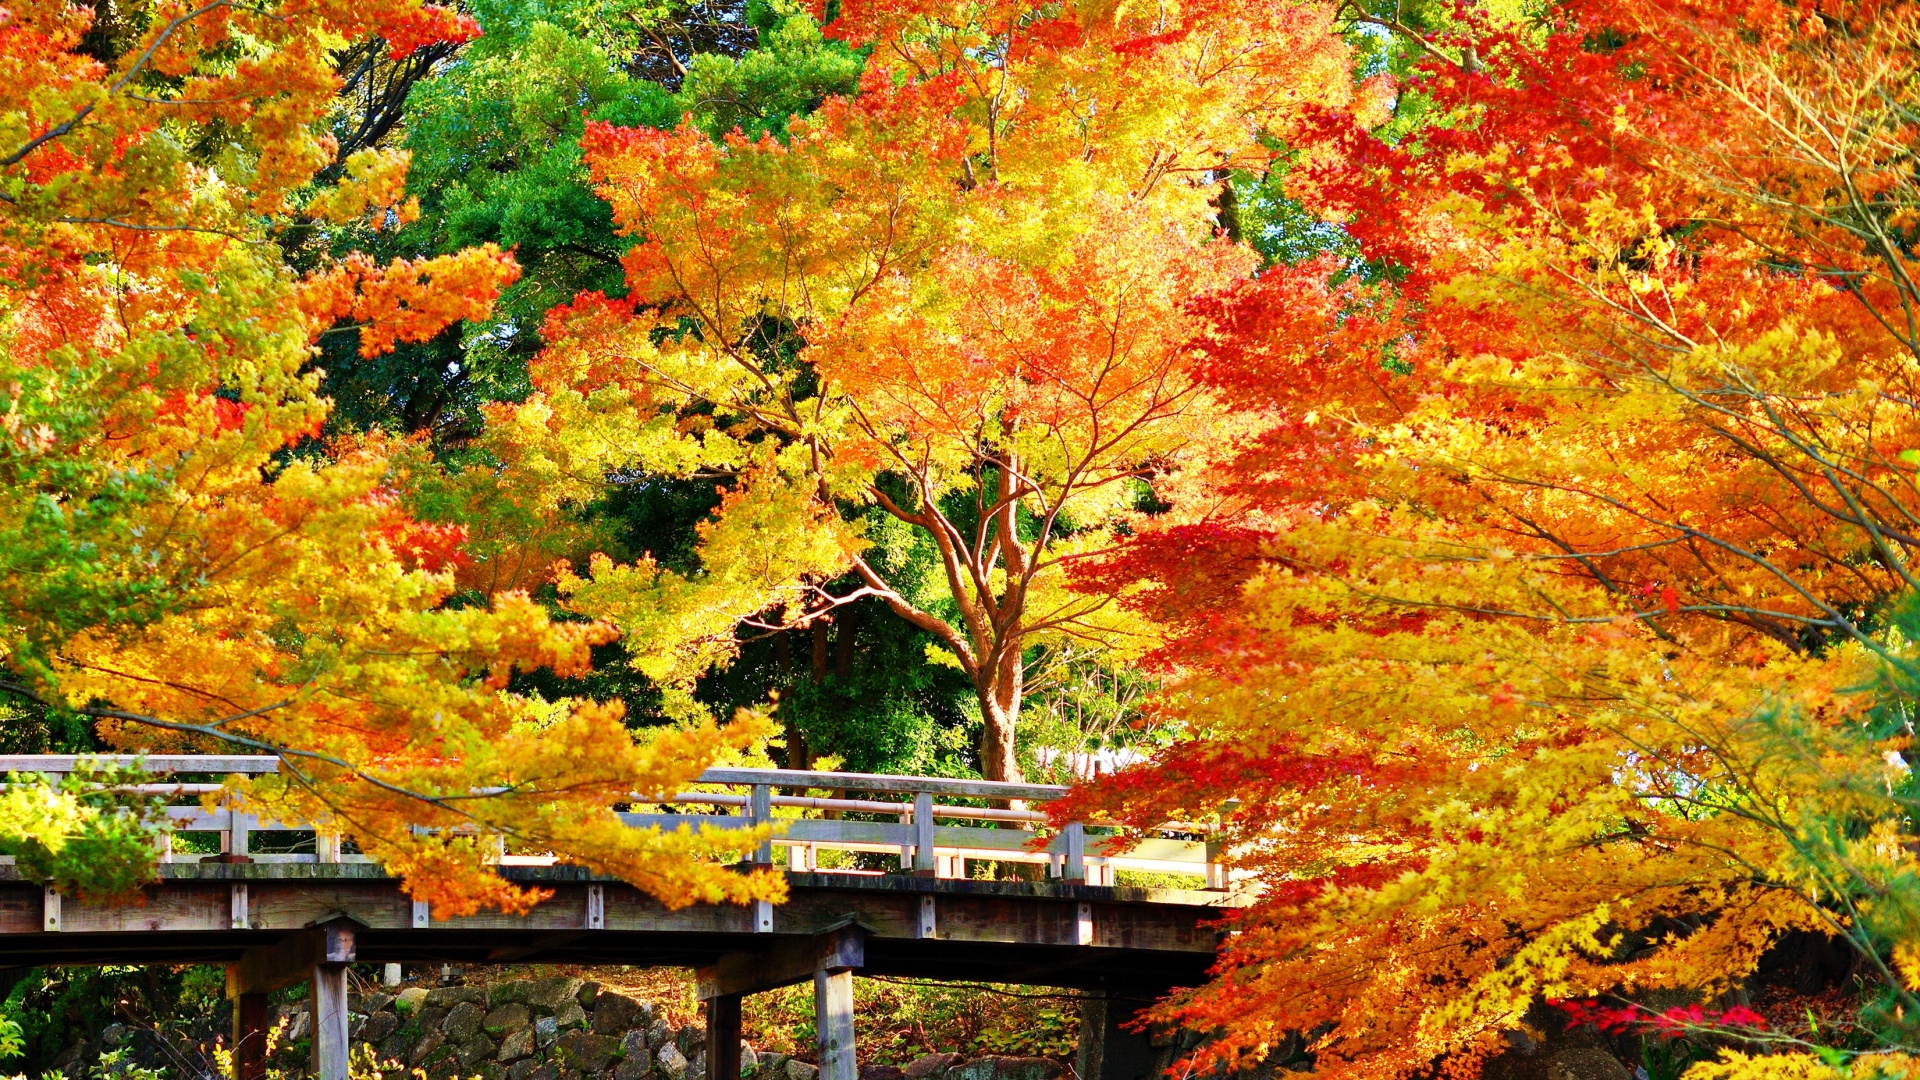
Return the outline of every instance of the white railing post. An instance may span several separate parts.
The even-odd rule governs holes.
[[[1072,882],[1082,882],[1086,881],[1085,838],[1084,826],[1078,822],[1070,822],[1062,829],[1063,863],[1061,875],[1063,879]]]

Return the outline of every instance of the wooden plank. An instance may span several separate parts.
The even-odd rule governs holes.
[[[608,884],[603,900],[607,931],[653,931],[662,932],[751,934],[752,911],[747,907],[732,905],[697,905],[671,911],[652,898],[629,886]]]
[[[1026,901],[992,897],[955,896],[941,898],[939,937],[945,940],[989,942],[1013,942],[1042,945],[1074,945],[1078,942],[1075,904],[1051,901]]]
[[[1203,842],[1160,838],[1142,838],[1121,854],[1111,854],[1112,849],[1122,846],[1123,838],[1112,836],[1088,837],[1088,853],[1099,857],[1149,862],[1190,863],[1199,868],[1206,863],[1206,846]]]
[[[250,882],[250,907],[255,928],[290,931],[309,926],[342,915],[372,929],[405,929],[411,927],[411,904],[394,883],[386,881],[294,881],[257,879]]]
[[[40,885],[0,887],[0,934],[27,933],[37,932],[42,929],[41,894]]]
[[[817,935],[846,920],[850,912],[857,912],[860,925],[877,937],[912,939],[917,931],[919,911],[917,894],[894,891],[874,891],[851,895],[849,890],[794,890],[787,903],[775,906],[773,932],[782,935]]]
[[[232,896],[229,884],[221,882],[204,885],[149,888],[144,905],[112,905],[84,902],[75,898],[65,898],[62,905],[63,931],[73,933],[128,931],[232,930]]]
[[[784,821],[783,838],[796,843],[815,843],[824,847],[859,844],[874,849],[890,848],[895,851],[913,842],[914,831],[912,826],[897,823],[808,819]]]

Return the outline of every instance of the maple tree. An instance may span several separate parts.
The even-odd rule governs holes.
[[[1214,819],[1231,858],[1264,889],[1229,941],[1215,980],[1164,1005],[1158,1016],[1217,1032],[1205,1055],[1254,1060],[1302,1032],[1318,1071],[1339,1076],[1472,1075],[1545,998],[1733,991],[1787,932],[1808,931],[1849,941],[1875,984],[1855,1043],[1835,1049],[1797,1015],[1690,1076],[1831,1076],[1911,1070],[1919,981],[1911,752],[1916,481],[1914,104],[1920,11],[1905,3],[1571,3],[1522,16],[1466,10],[1404,40],[1424,60],[1393,93],[1428,119],[1411,132],[1356,111],[1323,113],[1286,190],[1342,228],[1356,248],[1316,293],[1298,273],[1274,273],[1222,300],[1238,333],[1211,348],[1210,384],[1268,422],[1215,478],[1216,500],[1179,509],[1080,586],[1126,590],[1174,636],[1162,658],[1185,674],[1159,703],[1193,738],[1059,808],[1063,815],[1103,809],[1133,823]]]
[[[422,521],[407,508],[395,446],[377,437],[316,441],[328,411],[309,361],[322,335],[350,331],[368,357],[482,316],[519,271],[509,254],[490,244],[387,262],[349,254],[295,274],[274,241],[281,229],[409,220],[405,151],[363,146],[346,155],[324,126],[341,80],[330,59],[341,43],[379,38],[394,57],[475,34],[471,18],[418,0],[162,3],[102,26],[94,8],[35,0],[0,13],[0,328],[5,473],[0,473],[0,642],[9,692],[96,720],[108,744],[132,749],[241,748],[280,754],[280,774],[229,787],[227,799],[264,817],[312,821],[352,839],[442,912],[527,908],[541,897],[491,873],[500,843],[529,847],[627,878],[669,903],[777,897],[779,882],[717,865],[753,839],[627,829],[611,808],[633,794],[671,791],[766,731],[755,716],[634,740],[616,702],[543,698],[516,688],[516,672],[580,673],[615,630],[600,621],[560,620],[524,592],[502,591],[480,606],[449,604],[465,554],[461,529]],[[126,854],[141,818],[101,805],[91,789],[24,782],[0,804],[0,836],[64,887],[116,891],[139,877],[63,857],[77,840]]]
[[[935,639],[934,656],[966,673],[983,717],[980,771],[992,779],[1018,778],[1015,736],[1030,649],[1052,638],[1137,648],[1137,631],[1102,598],[1065,592],[1060,567],[1135,518],[1147,484],[1203,454],[1219,413],[1194,373],[1198,342],[1216,330],[1190,299],[1247,279],[1255,263],[1246,247],[1215,238],[1218,176],[1272,157],[1263,135],[1289,126],[1311,100],[1338,103],[1348,95],[1345,50],[1323,10],[1292,4],[1199,5],[1141,11],[1010,3],[951,10],[945,5],[842,4],[828,34],[871,51],[857,92],[789,122],[783,136],[714,135],[691,121],[671,131],[590,123],[585,156],[620,228],[637,241],[624,258],[626,296],[587,295],[550,314],[530,399],[494,412],[501,457],[538,474],[555,499],[590,499],[610,474],[723,480],[723,501],[700,531],[697,574],[600,557],[561,583],[571,609],[620,625],[636,667],[671,688],[732,658],[741,634],[818,622],[838,607],[870,596]],[[903,572],[914,549],[932,554],[933,575]]]

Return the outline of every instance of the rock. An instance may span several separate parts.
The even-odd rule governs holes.
[[[688,1080],[688,1059],[674,1043],[669,1042],[659,1048],[656,1057],[658,1069],[667,1080]],[[691,1080],[700,1080],[697,1076]]]
[[[574,1031],[562,1036],[555,1045],[554,1057],[564,1070],[597,1073],[609,1067],[619,1055],[620,1042],[612,1037],[580,1031]]]
[[[506,1080],[507,1074],[507,1068],[495,1062],[482,1062],[473,1073],[482,1080]]]
[[[557,976],[548,978],[530,980],[517,984],[521,989],[521,994],[508,1000],[515,1000],[525,1004],[535,1013],[541,1015],[557,1013],[564,1004],[579,1005],[575,999],[584,985],[584,980],[574,977]]]
[[[758,1055],[748,1046],[742,1044],[740,1051],[740,1067],[742,1075],[758,1073]]]
[[[645,1030],[636,1028],[627,1032],[622,1039],[621,1043],[623,1056],[629,1057],[648,1050],[648,1043]]]
[[[486,1005],[486,993],[482,988],[462,986],[451,986],[431,989],[424,999],[426,1005],[449,1009],[461,1003],[480,1005]]]
[[[673,1040],[673,1029],[663,1017],[657,1017],[647,1025],[646,1032],[647,1045],[656,1051]]]
[[[685,1072],[686,1080],[704,1080],[708,1075],[707,1055],[701,1050],[690,1056],[688,1065]]]
[[[1630,1080],[1630,1074],[1623,1064],[1612,1055],[1601,1049],[1590,1047],[1575,1047],[1560,1050],[1548,1056],[1543,1063],[1545,1067],[1538,1073],[1544,1080]]]
[[[405,1032],[397,1032],[382,1042],[377,1051],[378,1058],[382,1061],[404,1063],[410,1053],[414,1040],[413,1036]]]
[[[554,1017],[544,1016],[534,1021],[531,1029],[535,1034],[536,1043],[539,1048],[544,1049],[553,1045],[558,1036],[558,1025]]]
[[[425,988],[413,987],[401,991],[394,1000],[394,1008],[403,1015],[408,1015],[418,1011],[429,993]]]
[[[507,1072],[508,1080],[559,1080],[559,1069],[550,1062],[527,1059],[519,1062],[510,1067]]]
[[[613,1074],[613,1080],[642,1080],[652,1068],[653,1058],[649,1050],[642,1046],[636,1050],[629,1051],[620,1061]]]
[[[947,1080],[1053,1080],[1061,1074],[1061,1067],[1046,1057],[985,1056],[950,1068],[945,1075]]]
[[[499,1005],[486,1013],[481,1022],[481,1030],[491,1037],[499,1038],[528,1027],[532,1021],[531,1013],[525,1005],[517,1003]]]
[[[463,1001],[451,1007],[440,1028],[452,1041],[465,1041],[481,1033],[483,1017],[487,1014],[478,1004],[470,1001]]]
[[[787,1055],[762,1051],[757,1056],[757,1070],[756,1075],[764,1077],[768,1080],[786,1080],[786,1067],[789,1060]]]
[[[600,991],[594,999],[591,1025],[594,1032],[606,1035],[617,1036],[636,1026],[644,1027],[651,1018],[651,1009],[631,997],[612,991]]]
[[[787,1080],[817,1080],[819,1071],[817,1066],[795,1059],[790,1059],[785,1066]]]
[[[414,1028],[418,1034],[424,1035],[429,1032],[438,1031],[445,1020],[447,1013],[445,1009],[433,1006],[425,1006],[419,1011],[414,1023],[408,1026]]]
[[[419,1067],[426,1063],[443,1045],[446,1041],[445,1035],[438,1031],[432,1031],[421,1037],[407,1054],[406,1061],[409,1067]]]
[[[532,1056],[535,1049],[535,1034],[532,1027],[526,1026],[506,1033],[502,1039],[496,1060],[504,1064],[509,1064]]]
[[[383,992],[375,992],[365,998],[361,1004],[362,1011],[370,1016],[379,1013],[395,1000],[394,996]]]
[[[925,1080],[948,1069],[965,1059],[962,1054],[955,1053],[934,1053],[919,1057],[905,1066],[902,1070],[903,1075],[910,1080]]]
[[[100,1037],[103,1046],[110,1049],[117,1048],[131,1041],[134,1035],[133,1030],[124,1024],[113,1023],[101,1030]]]
[[[462,1069],[470,1071],[483,1061],[493,1057],[497,1050],[497,1045],[483,1034],[476,1033],[464,1039],[457,1045],[455,1053]]]
[[[575,1001],[567,1001],[558,1008],[553,1018],[560,1029],[585,1029],[589,1023],[586,1012]]]
[[[859,1080],[902,1080],[905,1074],[901,1068],[883,1065],[870,1065],[859,1069]]]
[[[395,1032],[400,1025],[400,1018],[392,1011],[381,1011],[372,1015],[362,1027],[359,1036],[361,1041],[371,1044],[376,1044],[382,1042]]]
[[[690,1024],[680,1030],[675,1037],[674,1041],[680,1051],[690,1059],[704,1047],[706,1038],[706,1030],[703,1026]]]
[[[595,1007],[598,994],[601,992],[601,986],[598,982],[586,981],[575,995],[575,1000],[583,1009],[591,1013]]]

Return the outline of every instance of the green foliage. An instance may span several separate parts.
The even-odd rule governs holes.
[[[1074,1052],[1080,1018],[1074,996],[997,985],[920,983],[893,979],[855,978],[855,1039],[863,1064],[901,1065],[930,1052],[1027,1055],[1066,1058]],[[814,1039],[812,986],[795,986],[747,998],[744,1006],[748,1029],[758,1032],[767,1049],[786,1054],[811,1049]]]
[[[594,193],[579,143],[587,118],[634,126],[671,127],[687,116],[716,138],[737,127],[749,137],[784,134],[788,120],[818,106],[828,95],[852,92],[864,62],[858,53],[822,37],[817,21],[790,0],[751,0],[743,4],[644,3],[631,0],[543,0],[534,4],[485,0],[473,6],[485,35],[414,88],[407,101],[406,148],[413,154],[407,190],[421,201],[419,220],[394,230],[344,229],[324,239],[335,251],[364,251],[379,259],[440,254],[487,242],[513,249],[524,275],[501,296],[489,321],[372,359],[360,358],[354,332],[330,335],[322,361],[336,428],[434,432],[444,440],[463,441],[479,432],[479,407],[489,401],[517,400],[527,392],[526,358],[538,349],[545,312],[584,291],[622,292],[621,258],[633,240],[616,234],[608,205]],[[662,39],[686,55],[660,54]]]
[[[57,781],[40,774],[9,774],[7,787],[0,795],[0,854],[14,855],[19,873],[27,879],[45,881],[66,894],[84,897],[113,897],[131,894],[152,877],[156,838],[169,827],[159,798],[132,793],[127,789],[145,778],[141,770],[112,767],[85,766]]]
[[[16,1022],[20,1034],[15,1063],[30,1075],[48,1068],[61,1053],[82,1040],[97,1040],[104,1029],[117,1022],[150,1031],[163,1042],[196,1045],[223,1030],[226,1015],[225,978],[222,967],[201,965],[177,967],[154,965],[37,969],[16,985],[0,1004],[0,1013]],[[128,1080],[151,1080],[158,1070],[143,1069],[126,1053],[110,1052],[90,1075],[124,1077]]]

